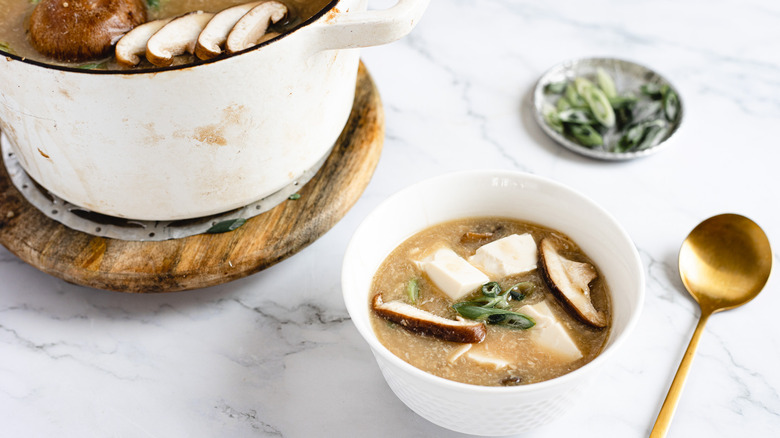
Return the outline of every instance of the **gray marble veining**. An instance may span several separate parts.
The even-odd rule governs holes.
[[[630,340],[596,380],[587,400],[557,422],[525,436],[640,437],[648,435],[699,314],[677,276],[676,258],[681,240],[702,218],[729,211],[747,215],[764,227],[775,246],[780,245],[780,208],[777,203],[779,150],[774,129],[780,113],[780,4],[772,0],[733,1],[615,1],[434,0],[411,36],[384,47],[363,49],[362,57],[380,90],[386,114],[386,142],[375,176],[361,199],[335,228],[296,256],[251,277],[201,291],[151,296],[124,295],[74,286],[37,271],[0,247],[0,436],[235,437],[443,437],[458,436],[415,415],[396,398],[384,382],[370,352],[348,319],[340,294],[340,261],[352,232],[371,209],[395,191],[427,177],[466,168],[514,169],[551,177],[580,190],[610,211],[626,228],[639,249],[647,276],[647,296],[643,317]],[[604,163],[575,155],[549,140],[532,119],[531,90],[543,71],[564,60],[590,56],[613,56],[645,64],[665,75],[679,88],[687,106],[685,124],[673,146],[654,156],[627,163]],[[743,308],[713,316],[707,328],[672,427],[672,437],[775,436],[780,427],[780,329],[775,321],[780,298],[775,274],[763,294]]]

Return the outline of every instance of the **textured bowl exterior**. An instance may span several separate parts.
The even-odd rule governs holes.
[[[378,365],[390,388],[399,399],[420,416],[444,428],[463,433],[486,436],[502,436],[511,435],[532,430],[547,424],[560,417],[579,399],[589,381],[577,381],[556,390],[538,391],[497,395],[493,393],[465,395],[460,388],[442,386],[419,377],[393,365],[375,353]]]
[[[639,318],[644,298],[644,273],[640,258],[629,236],[608,213],[584,196],[554,181],[524,173],[486,170],[449,174],[418,183],[389,198],[372,212],[355,232],[345,255],[342,277],[344,300],[354,324],[369,345],[390,388],[412,410],[435,424],[455,431],[477,435],[504,436],[534,429],[559,418],[580,399],[601,366],[627,338]],[[590,363],[570,373],[548,381],[515,387],[485,387],[450,381],[422,371],[395,356],[378,341],[370,325],[369,292],[374,273],[386,256],[399,244],[413,234],[435,224],[460,218],[484,216],[484,212],[540,224],[563,232],[571,237],[597,265],[606,279],[612,295],[613,311],[612,329],[604,351]]]

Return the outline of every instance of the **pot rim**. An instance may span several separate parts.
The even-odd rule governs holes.
[[[185,70],[217,62],[235,57],[250,52],[257,50],[270,44],[281,40],[318,20],[327,13],[333,9],[340,0],[331,0],[326,6],[312,16],[289,31],[269,40],[253,46],[239,52],[225,56],[221,56],[192,64],[185,64],[173,66],[161,67],[155,67],[139,69],[113,70],[95,70],[52,64],[25,58],[18,55],[6,52],[0,49],[0,55],[9,58],[28,64],[48,69],[76,73],[100,75],[138,75],[159,73],[164,71]]]

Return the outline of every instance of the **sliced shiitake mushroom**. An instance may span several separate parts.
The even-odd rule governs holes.
[[[558,245],[552,238],[546,238],[541,241],[540,252],[545,280],[550,287],[575,315],[590,325],[601,328],[607,326],[607,319],[604,313],[599,311],[593,306],[590,295],[590,284],[598,275],[594,267],[587,263],[583,263],[570,260],[560,255]]]
[[[372,308],[378,316],[398,324],[402,327],[412,332],[429,336],[448,341],[462,343],[477,343],[483,341],[486,335],[486,328],[484,323],[461,320],[452,320],[444,318],[400,301],[384,302],[381,294],[376,294],[372,301]]]
[[[118,63],[125,66],[131,67],[140,64],[140,56],[145,54],[149,38],[164,26],[172,20],[172,18],[166,18],[145,23],[136,27],[126,34],[116,43],[115,54]]]
[[[227,40],[227,36],[239,20],[252,9],[262,2],[252,2],[228,8],[216,14],[208,23],[198,37],[195,49],[195,54],[199,59],[206,60],[220,55]]]
[[[143,0],[41,0],[31,14],[29,31],[31,44],[40,53],[62,61],[81,61],[103,57],[108,55],[119,38],[134,27],[146,21],[146,8]]]
[[[489,232],[480,232],[468,231],[461,236],[460,241],[462,244],[466,244],[479,243],[484,242],[493,238],[493,233]]]
[[[193,54],[198,36],[215,14],[201,11],[195,11],[175,18],[166,24],[149,38],[146,49],[146,58],[156,66],[168,66],[172,64],[174,57],[186,53]]]
[[[272,23],[277,23],[286,16],[288,11],[286,5],[274,0],[270,0],[262,3],[254,7],[239,19],[228,35],[226,43],[226,49],[227,53],[232,54],[248,48],[258,43],[266,32],[268,27]]]
[[[522,384],[523,382],[523,378],[519,376],[511,375],[510,375],[500,380],[500,384],[504,386],[517,386]]]

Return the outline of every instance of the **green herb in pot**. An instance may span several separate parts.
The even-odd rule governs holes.
[[[7,43],[0,41],[0,50],[4,51],[11,54],[15,54],[15,53],[11,47]]]

